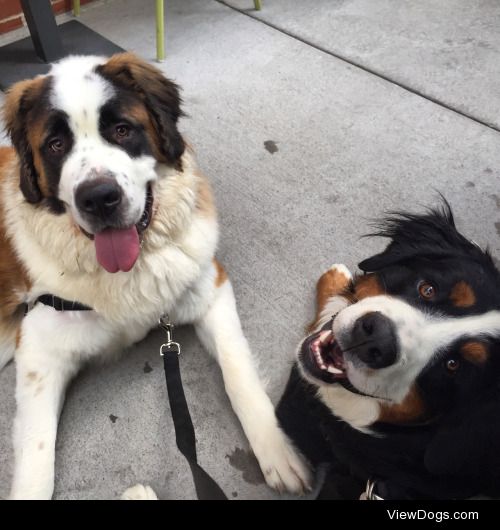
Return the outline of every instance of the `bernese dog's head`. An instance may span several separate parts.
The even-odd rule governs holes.
[[[315,385],[332,411],[356,428],[369,431],[373,425],[382,422],[416,424],[438,421],[453,411],[471,409],[478,403],[486,403],[489,396],[495,395],[498,408],[498,390],[500,379],[500,275],[491,256],[457,231],[449,205],[445,202],[441,208],[430,210],[424,215],[401,213],[391,215],[378,225],[376,234],[391,239],[384,252],[360,262],[359,267],[365,273],[356,277],[343,295],[348,303],[321,329],[306,338],[299,349],[298,358],[302,374]]]
[[[157,69],[130,53],[122,53],[109,58],[88,56],[70,56],[53,65],[47,75],[17,83],[8,91],[4,107],[4,117],[7,129],[20,159],[20,187],[26,200],[37,207],[49,209],[55,216],[68,212],[84,234],[95,241],[96,255],[100,264],[108,271],[130,270],[139,255],[141,235],[148,226],[152,216],[153,204],[152,188],[157,177],[157,164],[164,164],[180,168],[185,143],[177,128],[177,122],[182,113],[178,87]]]

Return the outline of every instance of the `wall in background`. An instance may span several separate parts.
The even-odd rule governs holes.
[[[19,0],[0,0],[0,35],[27,25],[26,23]],[[72,0],[51,0],[52,8],[55,14],[58,14],[72,10]],[[81,5],[83,5],[95,0],[81,0]]]

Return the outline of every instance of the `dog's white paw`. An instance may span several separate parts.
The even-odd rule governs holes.
[[[138,484],[128,489],[121,495],[121,500],[158,500],[157,496],[151,487],[146,485]]]
[[[254,453],[258,460],[266,481],[268,485],[281,493],[285,491],[297,494],[303,494],[311,489],[312,475],[309,467],[305,460],[295,448],[280,428],[276,426],[273,432],[263,439],[263,444],[256,444],[253,448]]]
[[[343,264],[333,264],[326,272],[325,270],[325,274],[331,271],[335,273],[335,272],[345,277],[347,283],[348,283],[353,280],[353,276],[349,269]]]

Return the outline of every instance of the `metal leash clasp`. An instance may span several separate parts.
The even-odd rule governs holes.
[[[181,347],[179,343],[173,341],[173,331],[174,325],[170,321],[168,314],[160,316],[159,322],[159,326],[166,332],[167,336],[167,341],[161,345],[160,350],[160,355],[163,356],[167,353],[175,353],[180,356],[181,351]]]

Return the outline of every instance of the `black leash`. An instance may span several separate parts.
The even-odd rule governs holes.
[[[177,447],[187,460],[191,470],[196,491],[199,500],[228,500],[220,487],[197,462],[196,441],[194,429],[184,393],[180,371],[179,359],[180,351],[180,345],[172,340],[172,326],[167,315],[160,318],[159,324],[167,332],[167,342],[160,347],[160,354],[163,358],[169,401],[175,430]],[[66,300],[50,294],[46,294],[37,298],[34,303],[26,307],[26,314],[37,302],[52,307],[58,311],[85,311],[93,309],[80,303]]]
[[[197,462],[196,443],[194,428],[184,393],[180,371],[179,358],[181,350],[179,344],[173,341],[172,336],[173,326],[166,315],[160,319],[159,324],[167,334],[167,342],[160,347],[160,354],[163,358],[170,407],[175,430],[177,447],[187,460],[190,466],[197,495],[199,500],[228,500],[220,487]]]

